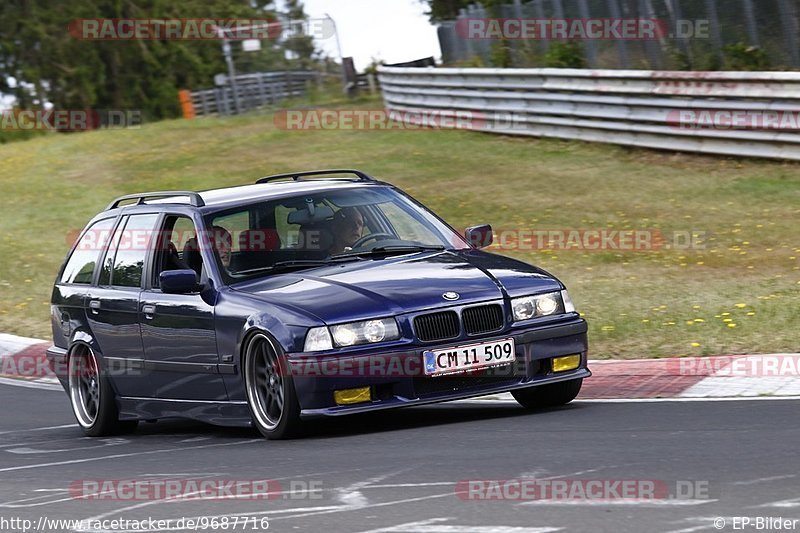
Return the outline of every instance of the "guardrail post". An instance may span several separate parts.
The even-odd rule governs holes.
[[[259,105],[262,106],[266,105],[267,100],[264,88],[263,74],[259,72],[257,79],[259,99]]]

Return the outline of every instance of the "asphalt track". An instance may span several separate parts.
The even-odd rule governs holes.
[[[305,531],[463,533],[545,533],[549,531],[607,532],[800,531],[800,414],[797,400],[615,402],[581,401],[560,409],[530,413],[509,402],[461,402],[318,422],[303,440],[275,442],[261,440],[254,431],[218,428],[184,421],[167,421],[142,425],[131,435],[99,439],[84,438],[75,424],[64,392],[0,384],[0,531],[23,531],[16,519],[30,519],[30,530],[69,531],[77,527],[54,528],[51,519],[95,520],[171,520],[172,531],[265,531]],[[157,481],[180,481],[185,496],[194,480],[269,480],[269,499],[254,499],[242,489],[223,499],[169,499],[146,493],[133,500],[116,480],[135,480],[137,487],[158,485]],[[600,497],[521,495],[514,483],[496,482],[521,479],[586,488],[589,480],[611,483],[636,480],[637,487],[655,483],[657,496],[629,498],[605,487]],[[119,529],[108,522],[98,529],[89,522],[82,525],[93,531],[143,530],[140,526]],[[101,497],[85,498],[92,494],[89,482],[107,482]],[[774,519],[799,519],[778,530]],[[198,518],[192,529],[177,519]],[[227,529],[222,528],[221,516],[228,516]],[[735,519],[750,517],[750,526]],[[492,494],[496,500],[475,499]]]

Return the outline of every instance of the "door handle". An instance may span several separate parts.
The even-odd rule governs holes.
[[[146,319],[151,320],[156,311],[156,306],[154,305],[145,305],[142,307],[142,311],[145,316]]]
[[[90,309],[91,307],[91,312],[94,314],[98,314],[99,311],[101,307],[101,303],[100,300],[91,300],[89,304]]]

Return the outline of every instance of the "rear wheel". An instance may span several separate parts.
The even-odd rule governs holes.
[[[243,366],[248,404],[254,424],[264,437],[271,439],[285,439],[299,435],[302,425],[299,417],[300,409],[286,361],[282,352],[265,334],[259,333],[251,338],[245,351]]]
[[[82,346],[74,349],[69,358],[68,369],[68,385],[70,399],[74,414],[81,428],[87,436],[97,437],[133,431],[137,426],[139,421],[122,421],[118,419],[119,414],[113,389],[107,377],[102,374],[98,358],[90,348]]]
[[[559,406],[567,404],[576,398],[580,391],[582,386],[582,378],[573,380],[512,391],[512,395],[519,404],[528,409],[534,409]]]

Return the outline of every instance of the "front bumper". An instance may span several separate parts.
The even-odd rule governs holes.
[[[288,355],[294,384],[303,417],[334,416],[407,406],[421,405],[480,396],[575,379],[582,379],[592,376],[587,366],[587,324],[583,319],[577,318],[570,321],[473,339],[469,342],[486,342],[514,337],[517,360],[514,365],[484,371],[478,374],[461,374],[454,376],[428,377],[422,370],[422,351],[429,349],[439,349],[463,343],[459,342],[372,354],[316,356],[307,354]],[[372,401],[350,405],[336,405],[333,393],[337,390],[367,387],[371,387]],[[553,373],[550,364],[552,358],[580,353],[581,359],[580,366],[575,370]]]

